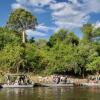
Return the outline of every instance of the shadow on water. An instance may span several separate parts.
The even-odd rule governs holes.
[[[0,91],[0,100],[100,100],[100,88],[87,88],[73,87],[67,88],[69,87],[61,87],[63,88],[57,87],[59,88],[55,87],[52,88],[48,87],[38,87],[34,88],[14,88],[6,89],[8,88],[2,89]]]

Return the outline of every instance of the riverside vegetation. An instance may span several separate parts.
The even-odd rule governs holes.
[[[34,38],[27,39],[26,30],[30,29],[35,30],[35,26],[37,25],[37,18],[30,13],[31,12],[26,11],[23,9],[17,9],[12,12],[11,13],[5,26],[0,28],[0,69],[1,73],[5,73],[8,72],[12,73],[23,72],[27,73],[30,72],[36,74],[48,75],[53,74],[66,74],[75,75],[83,77],[89,74],[94,74],[99,73],[100,69],[100,27],[96,28],[91,24],[90,23],[84,24],[81,28],[81,32],[82,30],[83,37],[80,39],[75,33],[65,29],[61,29],[56,32],[50,37],[48,41],[44,39],[35,40]]]

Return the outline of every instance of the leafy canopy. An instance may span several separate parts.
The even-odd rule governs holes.
[[[15,10],[10,14],[10,16],[7,22],[7,27],[12,30],[15,30],[19,32],[22,32],[29,29],[35,29],[35,25],[37,24],[37,20],[35,16],[34,16],[29,12],[23,9],[20,8]]]

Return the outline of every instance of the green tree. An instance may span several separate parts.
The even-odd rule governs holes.
[[[46,45],[44,41],[43,40],[43,44],[38,43],[40,44],[38,45],[36,45],[36,52],[35,52],[33,61],[34,63],[33,69],[35,73],[37,73],[41,74],[42,73],[43,74],[44,73],[46,68],[48,67],[49,61],[49,56],[48,56],[50,52],[49,51],[50,48]]]
[[[49,44],[51,44],[51,46],[55,45],[57,42],[59,45],[59,42],[64,42],[65,44],[69,44],[78,45],[79,41],[79,39],[75,34],[74,32],[68,32],[70,31],[63,29],[61,29],[55,33],[51,36],[49,40]]]
[[[87,70],[92,72],[95,71],[97,73],[99,73],[100,69],[100,56],[98,56],[94,58],[93,61],[88,64],[87,65]]]
[[[68,33],[64,41],[66,44],[70,44],[77,45],[79,44],[79,39],[74,32],[70,32],[69,35]]]
[[[26,63],[25,64],[24,70],[27,72],[32,72],[34,69],[34,62],[36,50],[36,46],[32,43],[26,43],[26,47],[25,52],[26,53],[24,58],[25,58]]]
[[[89,23],[86,24],[85,23],[81,29],[83,33],[83,41],[90,42],[91,42],[91,41],[93,34],[93,25]]]
[[[0,28],[0,50],[4,48],[7,44],[20,44],[21,42],[21,37],[17,34],[20,34],[14,31],[10,31],[9,29],[5,28]]]
[[[0,52],[0,57],[1,55],[0,60],[0,67],[2,70],[9,71],[13,70],[14,71],[19,72],[19,70],[22,64],[24,64],[24,62],[21,56],[22,56],[23,50],[23,48],[18,45],[7,44],[4,48],[4,50],[3,48]]]
[[[25,37],[26,39],[25,35],[26,37],[25,31],[29,29],[30,29],[34,30],[37,23],[37,20],[35,16],[34,16],[29,12],[23,9],[20,8],[15,10],[10,14],[10,16],[7,22],[7,25],[6,25],[9,29],[14,30],[18,32],[22,33],[22,38],[23,36],[22,41],[24,44],[25,42]]]
[[[31,43],[35,43],[35,41],[34,37],[30,37],[32,38],[28,39],[28,42]]]
[[[85,77],[84,76],[86,73],[86,66],[89,62],[93,60],[93,58],[97,56],[98,54],[96,51],[95,47],[91,44],[90,43],[86,44],[80,43],[76,49],[74,53],[75,55],[74,54],[75,59],[74,63],[75,61],[76,65],[74,69],[77,71],[75,72],[78,72],[81,76]]]
[[[37,47],[41,48],[47,46],[47,41],[44,39],[40,39],[35,42],[35,43]]]
[[[93,40],[100,43],[100,27],[96,28],[94,28],[93,34],[94,32],[93,37],[94,37]]]
[[[68,33],[68,31],[64,29],[61,29],[55,33],[50,37],[49,42],[51,46],[55,45],[55,44],[65,40],[66,37]]]
[[[57,73],[66,73],[67,71],[71,71],[73,68],[73,61],[72,63],[73,59],[74,55],[73,57],[74,49],[72,45],[66,45],[65,43],[61,42],[60,43],[53,46],[50,50],[49,52],[48,50],[48,58],[47,56],[48,60],[48,65],[46,69],[47,72],[52,74]]]

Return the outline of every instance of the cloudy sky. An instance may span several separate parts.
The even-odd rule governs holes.
[[[29,36],[33,36],[37,38],[49,38],[50,35],[55,31],[56,31],[61,28],[65,28],[74,31],[80,37],[82,37],[82,35],[80,31],[80,27],[84,24],[88,22],[93,24],[97,26],[100,26],[100,0],[1,0],[0,7],[0,26],[6,25],[5,24],[6,22],[10,12],[11,12],[11,10],[19,8],[23,8],[31,12],[32,12],[32,14],[36,16],[38,20],[39,25],[37,26],[35,31],[33,32],[30,30],[27,31],[28,34],[29,32]]]

